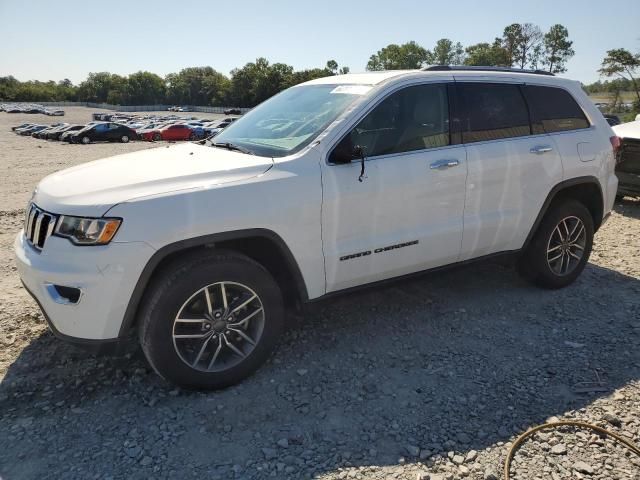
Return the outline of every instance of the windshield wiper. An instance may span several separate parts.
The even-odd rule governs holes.
[[[229,142],[211,142],[211,145],[218,148],[225,148],[231,151],[237,151],[246,154],[253,155],[255,154],[251,151],[247,149],[231,143]]]

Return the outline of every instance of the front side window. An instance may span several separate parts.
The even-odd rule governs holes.
[[[569,93],[561,88],[526,85],[524,91],[531,111],[533,134],[549,133],[587,128],[589,127],[589,123],[582,110],[577,103]]]
[[[461,119],[462,139],[464,143],[470,143],[531,135],[528,110],[523,96],[518,85],[508,84],[460,83],[456,86],[461,105]]]
[[[447,88],[445,84],[428,84],[406,87],[390,95],[365,116],[359,123],[340,143],[335,150],[340,154],[350,151],[359,146],[366,157],[372,157],[447,146],[450,142],[449,129],[449,117]]]
[[[215,137],[215,143],[228,143],[239,146],[259,156],[281,157],[295,153],[308,145],[357,99],[367,94],[371,89],[371,85],[345,85],[313,84],[292,87],[272,97],[229,125]]]

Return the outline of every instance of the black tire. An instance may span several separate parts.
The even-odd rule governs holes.
[[[130,140],[128,135],[123,135],[120,140],[122,144],[123,143],[128,143],[129,141]]]
[[[154,142],[155,141],[159,141],[162,140],[161,134],[157,133],[155,133],[152,138]]]
[[[562,288],[574,282],[584,269],[591,253],[594,233],[593,219],[588,209],[579,201],[572,199],[564,199],[553,203],[540,224],[533,238],[520,259],[518,267],[521,274],[533,283],[543,288],[554,289]],[[581,251],[581,257],[567,273],[559,274],[553,270],[547,256],[547,252],[556,228],[563,219],[574,218],[579,219],[584,227],[583,247]]]
[[[81,140],[81,143],[87,145],[85,144],[89,144],[91,141],[91,140],[88,136],[83,136]]]
[[[170,382],[187,389],[219,389],[234,385],[250,375],[262,365],[274,349],[282,331],[284,322],[284,312],[281,291],[272,276],[261,265],[247,257],[236,252],[219,250],[207,253],[199,252],[167,266],[147,291],[139,318],[139,337],[143,352],[154,370],[162,377]],[[255,293],[262,304],[262,332],[249,353],[238,363],[224,370],[211,372],[193,368],[184,361],[174,345],[173,331],[175,319],[185,302],[201,289],[218,282],[235,282],[248,287]]]

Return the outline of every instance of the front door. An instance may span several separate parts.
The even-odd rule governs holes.
[[[338,144],[329,154],[327,162],[322,162],[323,197],[322,218],[323,247],[325,258],[327,292],[338,290],[456,262],[460,252],[467,166],[465,148],[460,145],[452,145],[449,130],[449,104],[446,84],[432,83],[404,87],[390,94],[375,106]],[[360,182],[361,162],[357,159],[340,165],[334,162],[336,151],[352,151],[358,145],[366,156],[365,171]]]

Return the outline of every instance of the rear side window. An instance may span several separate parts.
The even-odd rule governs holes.
[[[458,83],[457,90],[461,105],[461,121],[462,139],[464,143],[478,142],[531,135],[529,113],[523,96],[518,85],[508,84]]]
[[[588,121],[580,107],[571,95],[566,91],[560,88],[527,85],[524,90],[531,113],[533,134],[549,133],[587,128],[590,126]]]

